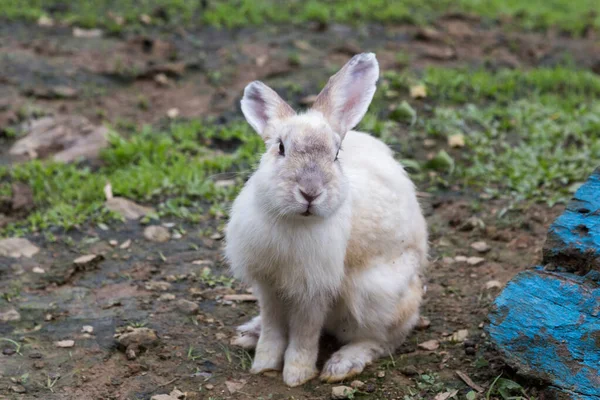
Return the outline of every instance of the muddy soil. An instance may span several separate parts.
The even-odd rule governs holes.
[[[0,399],[147,399],[179,388],[191,399],[330,399],[332,386],[314,381],[300,388],[289,389],[282,384],[280,376],[253,376],[248,371],[252,355],[228,345],[236,327],[258,313],[255,301],[229,301],[226,295],[250,293],[228,277],[221,253],[222,239],[218,234],[204,235],[224,221],[209,218],[197,226],[175,220],[161,221],[171,233],[184,232],[163,243],[149,242],[143,235],[145,226],[138,222],[119,223],[104,230],[93,225],[71,232],[54,231],[58,238],[70,237],[69,245],[37,234],[27,237],[42,250],[30,259],[0,257],[0,292],[5,293],[0,313],[13,310],[13,320],[0,322],[0,338],[18,338],[20,347],[9,341],[0,341]],[[253,79],[263,79],[299,104],[304,97],[315,93],[330,73],[357,51],[376,51],[383,70],[408,68],[418,70],[431,65],[525,68],[537,65],[555,65],[569,59],[585,69],[600,67],[600,45],[592,38],[577,40],[551,33],[537,34],[507,32],[501,27],[484,27],[476,20],[456,16],[439,20],[430,30],[409,26],[352,28],[344,26],[226,30],[205,29],[164,33],[155,31],[117,37],[76,38],[69,27],[45,28],[11,22],[0,23],[0,130],[15,126],[35,114],[74,114],[122,128],[162,122],[170,109],[178,108],[181,118],[217,117],[223,120],[239,117],[238,104],[243,87]],[[499,373],[513,376],[488,342],[485,334],[486,316],[493,297],[514,274],[539,262],[547,228],[562,207],[535,206],[508,212],[501,220],[498,216],[508,204],[490,201],[480,194],[451,191],[423,195],[422,200],[430,228],[432,252],[423,314],[432,324],[414,332],[397,352],[371,366],[358,378],[366,384],[356,396],[377,399],[403,399],[410,394],[432,399],[439,392],[456,389],[462,399],[470,389],[456,373],[460,370],[485,389]],[[119,345],[117,334],[135,332],[148,327],[159,336],[153,343],[128,350]],[[0,165],[13,162],[6,152],[12,139],[2,138]],[[440,348],[429,351],[416,346],[429,340],[439,340]],[[324,338],[322,354],[329,354],[338,344]],[[75,264],[74,260],[85,254],[100,255],[91,262]],[[470,246],[481,240],[490,246],[484,253]],[[451,335],[466,328],[467,337],[454,342]],[[525,382],[531,393],[538,393],[534,382]],[[409,57],[398,59],[399,51]]]

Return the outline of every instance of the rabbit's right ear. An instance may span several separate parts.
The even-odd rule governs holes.
[[[244,91],[244,95],[241,101],[241,108],[244,115],[249,124],[254,128],[254,130],[266,140],[269,138],[265,136],[265,128],[270,121],[290,117],[296,114],[294,110],[283,100],[279,96],[275,91],[260,81],[254,81],[247,85]]]

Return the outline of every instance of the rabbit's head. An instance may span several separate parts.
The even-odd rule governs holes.
[[[347,198],[348,184],[343,172],[343,151],[341,147],[345,134],[358,124],[366,112],[374,94],[379,73],[378,63],[373,53],[364,53],[355,56],[336,74],[332,76],[317,98],[312,108],[304,113],[298,114],[270,88],[261,82],[256,81],[249,84],[245,89],[241,104],[242,110],[248,122],[266,142],[266,151],[253,179],[257,187],[256,193],[262,206],[268,211],[280,217],[296,216],[305,218],[310,216],[327,217],[333,214]]]

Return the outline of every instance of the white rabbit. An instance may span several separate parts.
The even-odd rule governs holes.
[[[374,53],[355,55],[327,84],[310,110],[299,115],[271,89],[261,82],[252,82],[245,89],[241,105],[246,119],[265,141],[266,149],[258,168],[234,202],[226,234],[226,255],[235,277],[252,285],[259,301],[260,315],[238,329],[239,335],[232,343],[256,350],[251,373],[283,369],[283,379],[288,386],[300,385],[318,375],[316,365],[320,335],[325,329],[346,344],[327,361],[321,373],[321,379],[328,382],[341,381],[359,373],[374,360],[395,350],[403,341],[418,319],[423,290],[420,273],[427,262],[427,230],[412,182],[386,145],[369,135],[351,130],[363,117],[373,97],[379,75],[379,67]]]

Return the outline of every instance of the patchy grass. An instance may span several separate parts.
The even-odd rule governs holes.
[[[580,182],[584,181],[600,162],[600,103],[597,99],[600,94],[600,78],[589,72],[563,68],[524,71],[504,70],[496,72],[482,70],[472,71],[465,69],[428,69],[422,75],[387,73],[382,89],[375,103],[375,111],[391,109],[390,117],[401,122],[394,122],[372,113],[365,119],[362,127],[377,134],[389,143],[396,144],[403,140],[399,133],[399,126],[404,125],[413,139],[433,139],[438,143],[437,154],[424,164],[409,160],[407,166],[417,171],[433,169],[438,173],[416,175],[421,178],[443,176],[443,185],[460,184],[464,187],[482,190],[493,196],[504,196],[516,201],[529,200],[544,201],[550,204],[567,200]],[[429,96],[424,100],[402,100],[410,87],[417,84],[425,84]],[[464,134],[465,148],[449,149],[448,137]],[[409,148],[400,151],[407,156],[412,156]]]
[[[234,27],[272,23],[336,22],[351,23],[374,21],[390,23],[404,22],[422,24],[428,23],[444,13],[457,12],[477,14],[489,21],[509,19],[520,28],[540,30],[554,26],[574,34],[582,34],[587,27],[600,28],[600,15],[596,12],[598,4],[596,0],[556,0],[523,2],[518,0],[374,0],[368,2],[357,0],[333,0],[325,2],[314,0],[292,0],[284,2],[276,0],[215,0],[197,1],[175,0],[154,0],[150,1],[126,0],[116,2],[112,0],[65,2],[61,0],[0,0],[0,17],[36,19],[43,15],[49,16],[85,27],[103,26],[116,30],[123,29],[118,22],[121,18],[125,25],[139,26],[142,15],[147,15],[144,19],[154,25],[207,24],[215,26]]]
[[[217,174],[249,167],[260,153],[262,140],[243,124],[233,124],[223,127],[213,125],[209,122],[192,121],[185,123],[173,123],[165,132],[147,127],[127,139],[113,134],[110,147],[101,155],[105,165],[95,170],[83,165],[68,165],[52,162],[36,160],[0,170],[0,180],[5,192],[9,182],[19,181],[27,183],[33,190],[36,209],[25,220],[8,226],[3,233],[19,233],[24,230],[39,231],[55,225],[69,230],[85,222],[100,223],[120,218],[105,208],[103,188],[107,182],[111,183],[114,195],[148,203],[159,203],[158,211],[161,216],[172,215],[196,220],[203,211],[232,199],[239,189],[238,185],[219,187],[213,178]],[[239,147],[232,153],[226,153],[214,148],[213,144],[218,141],[239,143]]]

